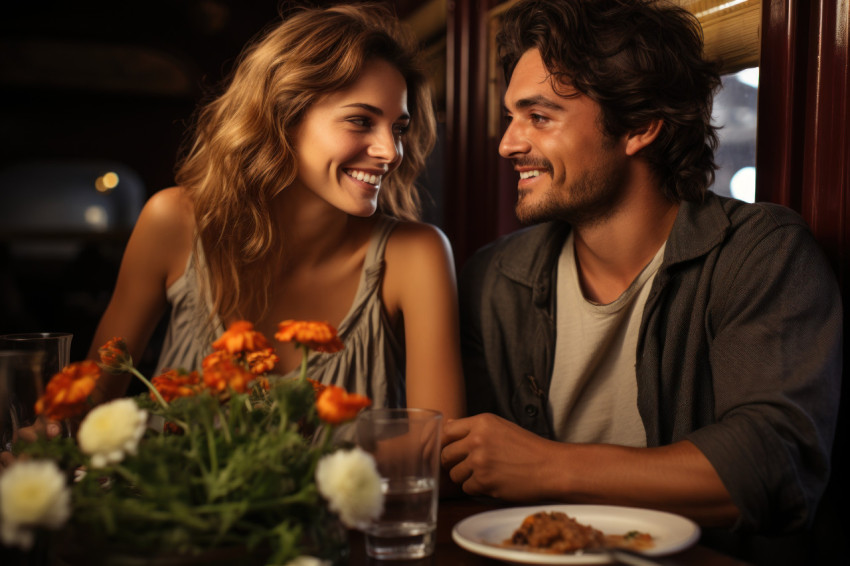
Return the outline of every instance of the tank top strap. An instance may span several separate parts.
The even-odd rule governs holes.
[[[382,216],[374,229],[369,248],[365,259],[364,266],[365,270],[369,270],[375,265],[381,265],[383,262],[387,243],[392,231],[399,222],[397,219],[386,216]]]

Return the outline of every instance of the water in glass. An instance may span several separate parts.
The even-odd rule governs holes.
[[[435,479],[425,478],[407,478],[392,480],[382,479],[382,487],[385,497],[385,506],[383,515],[366,529],[366,549],[369,556],[380,559],[410,559],[426,557],[432,554],[434,548],[437,510],[437,493]]]

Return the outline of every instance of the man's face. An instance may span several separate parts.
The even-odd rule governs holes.
[[[576,226],[592,224],[603,220],[615,212],[621,200],[626,169],[625,138],[612,138],[603,134],[600,121],[601,111],[597,103],[566,85],[559,85],[560,94],[553,89],[551,78],[537,49],[526,51],[520,59],[512,75],[505,97],[505,109],[510,122],[499,145],[499,153],[512,161],[520,175],[516,213],[521,222],[529,224],[550,220],[565,220]]]

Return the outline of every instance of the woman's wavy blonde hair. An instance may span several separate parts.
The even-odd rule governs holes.
[[[346,89],[358,80],[369,62],[379,58],[395,66],[406,80],[411,121],[403,140],[405,155],[398,169],[384,180],[378,202],[378,211],[403,219],[418,220],[421,206],[414,182],[435,142],[435,122],[427,78],[417,56],[417,44],[388,9],[372,4],[321,9],[302,9],[288,16],[245,48],[222,94],[200,108],[195,118],[194,134],[177,167],[176,182],[187,190],[193,201],[197,226],[196,245],[205,257],[213,310],[224,323],[235,317],[252,319],[261,315],[267,307],[269,291],[282,244],[281,230],[270,217],[271,199],[294,181],[297,169],[293,135],[311,105],[328,94]]]

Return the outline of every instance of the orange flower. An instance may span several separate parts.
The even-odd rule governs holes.
[[[319,352],[332,353],[342,350],[344,346],[338,337],[336,329],[326,322],[285,320],[279,323],[278,331],[275,335],[276,339],[282,342],[293,342]]]
[[[198,393],[200,389],[200,375],[195,371],[188,373],[182,373],[172,369],[161,375],[153,378],[152,384],[164,399],[168,402],[180,397],[186,397],[194,395]],[[156,400],[155,396],[151,392],[151,399]]]
[[[236,363],[236,357],[224,350],[215,350],[205,357],[202,361],[202,370],[205,370],[223,361],[234,363]]]
[[[105,344],[99,348],[98,352],[101,362],[103,368],[112,372],[121,372],[129,370],[132,366],[132,360],[125,342],[121,337],[114,337]]]
[[[86,360],[72,363],[53,376],[47,386],[44,394],[36,403],[35,409],[38,414],[42,414],[53,420],[62,420],[80,415],[86,408],[88,397],[94,389],[101,374],[101,369],[95,361]]]
[[[266,348],[266,349],[250,352],[245,355],[245,361],[247,364],[250,371],[256,375],[261,375],[272,370],[279,359],[272,348]]]
[[[320,418],[324,421],[330,424],[339,424],[352,419],[356,417],[357,413],[362,409],[370,406],[372,402],[369,398],[358,394],[350,394],[340,387],[331,385],[326,387],[317,398],[316,407]]]
[[[213,349],[218,350],[224,350],[231,354],[236,354],[242,352],[252,352],[265,349],[270,347],[269,342],[262,333],[255,331],[252,323],[240,320],[232,323],[229,327],[212,345]]]
[[[206,387],[218,393],[224,393],[229,389],[235,392],[243,393],[248,389],[248,385],[257,377],[245,369],[232,358],[220,356],[215,358],[211,355],[204,360],[203,380]],[[206,363],[209,359],[210,363]]]
[[[312,386],[317,398],[327,387],[326,385],[318,381],[308,378],[307,380]]]

